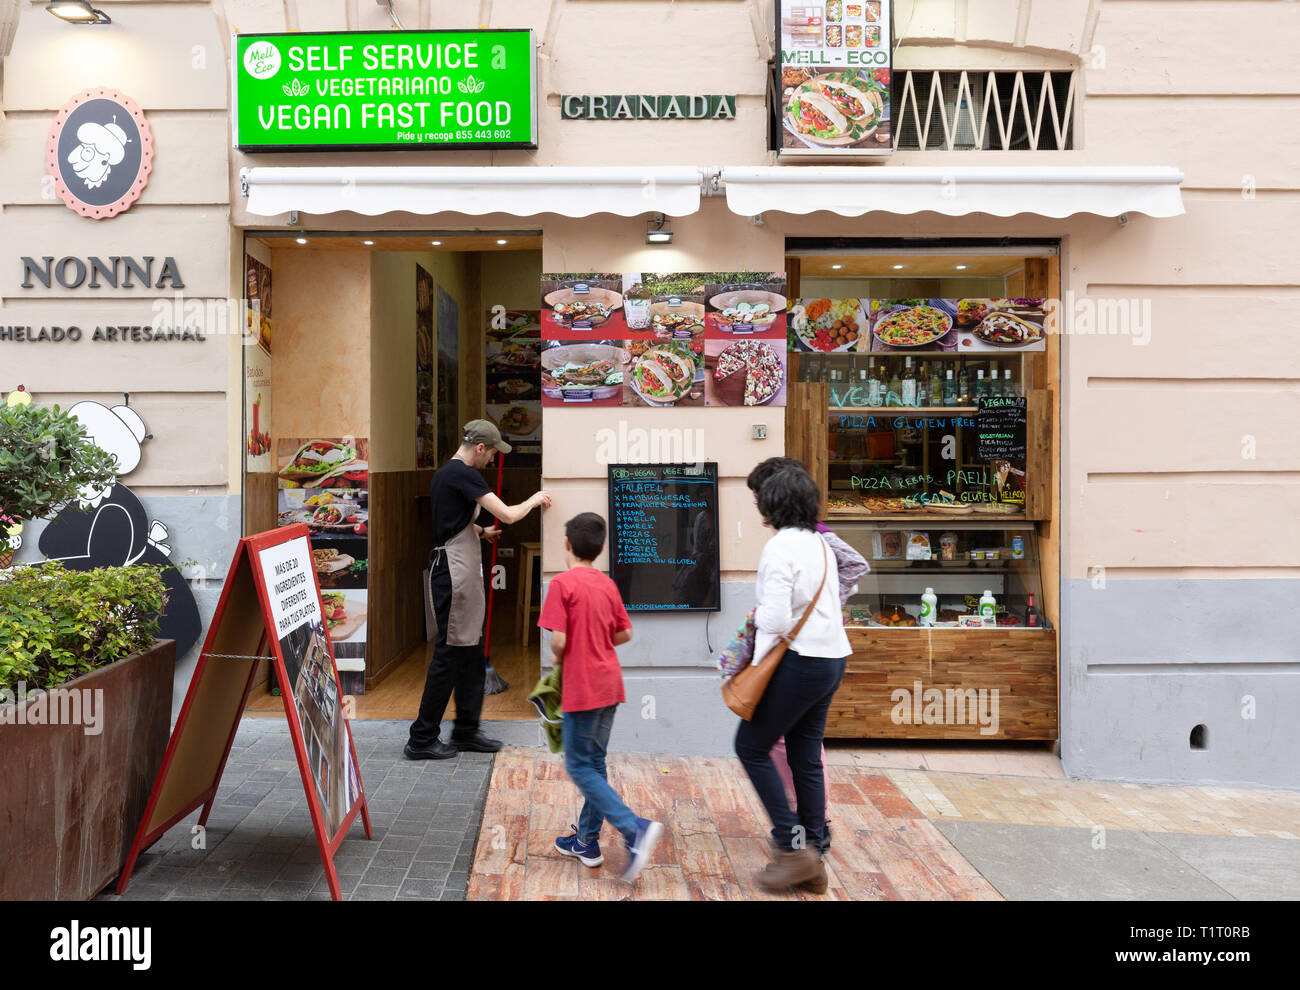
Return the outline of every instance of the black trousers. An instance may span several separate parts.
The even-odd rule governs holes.
[[[810,847],[824,853],[830,846],[830,836],[825,820],[826,796],[821,753],[828,710],[846,668],[846,658],[808,658],[791,649],[785,653],[750,721],[740,721],[735,739],[735,751],[771,820],[773,841],[784,850]],[[798,808],[791,809],[780,777],[770,755],[774,744],[784,735],[787,759],[793,778]]]
[[[410,730],[410,745],[414,748],[426,748],[439,738],[440,725],[453,693],[456,705],[456,716],[452,736],[452,741],[468,739],[479,731],[485,684],[485,659],[482,638],[473,646],[449,646],[446,640],[452,600],[452,579],[444,558],[432,569],[430,577],[433,603],[437,624],[434,654],[429,666],[418,716]]]

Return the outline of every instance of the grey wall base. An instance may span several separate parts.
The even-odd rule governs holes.
[[[1300,611],[1300,581],[1271,579],[1155,580],[1109,581],[1101,589],[1084,580],[1064,584],[1062,627],[1062,762],[1070,777],[1148,782],[1300,789]],[[1192,748],[1192,729],[1205,725],[1205,748]]]

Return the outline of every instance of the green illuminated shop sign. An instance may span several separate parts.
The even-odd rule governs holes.
[[[246,151],[345,150],[447,147],[536,148],[536,53],[531,30],[472,30],[303,33],[235,36],[234,55],[234,146]]]

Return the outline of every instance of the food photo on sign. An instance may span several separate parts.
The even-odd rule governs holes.
[[[784,341],[742,339],[737,341],[709,340],[705,341],[706,405],[752,406],[765,405],[785,406],[786,402],[786,350]]]
[[[777,75],[781,122],[780,156],[837,157],[880,156],[891,152],[891,70],[890,5],[887,1],[852,3],[830,0],[823,5],[778,1],[780,45]]]
[[[706,336],[715,339],[761,338],[775,340],[784,340],[786,336],[786,312],[788,301],[786,295],[786,277],[784,272],[758,273],[737,281],[711,283],[705,287],[706,311]]]
[[[867,313],[870,301],[854,298],[805,298],[792,301],[788,315],[788,341],[790,350],[826,353],[833,352],[856,352],[863,340],[868,339],[869,319]]]
[[[345,437],[341,438],[312,438],[306,439],[280,438],[277,442],[277,453],[279,488],[366,488],[368,483],[369,440]]]
[[[628,360],[624,377],[624,404],[629,406],[660,407],[704,405],[706,392],[704,358],[705,341],[701,338],[681,340],[632,340],[625,342]]]
[[[623,340],[598,340],[587,342],[553,340],[543,342],[541,354],[542,406],[617,406],[623,404],[624,370],[630,356]]]
[[[627,329],[624,312],[623,279],[620,273],[544,273],[541,279],[541,336],[543,340],[558,340],[577,341],[594,339],[625,338]]]

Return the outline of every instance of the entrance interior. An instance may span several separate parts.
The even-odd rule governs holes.
[[[542,239],[537,231],[320,232],[248,232],[244,252],[249,330],[244,349],[245,449],[244,532],[253,533],[297,522],[308,524],[344,692],[353,698],[353,718],[414,719],[433,649],[422,590],[433,539],[428,492],[433,471],[455,452],[463,423],[479,417],[494,420],[514,449],[484,471],[485,479],[508,505],[524,500],[541,486],[541,425],[538,302]],[[536,619],[540,604],[540,519],[534,512],[515,526],[506,526],[495,548],[484,542],[484,571],[492,604],[487,653],[494,673],[509,687],[485,698],[484,718],[534,718],[525,698],[540,676]],[[280,713],[282,705],[264,671],[250,696],[248,712]]]

